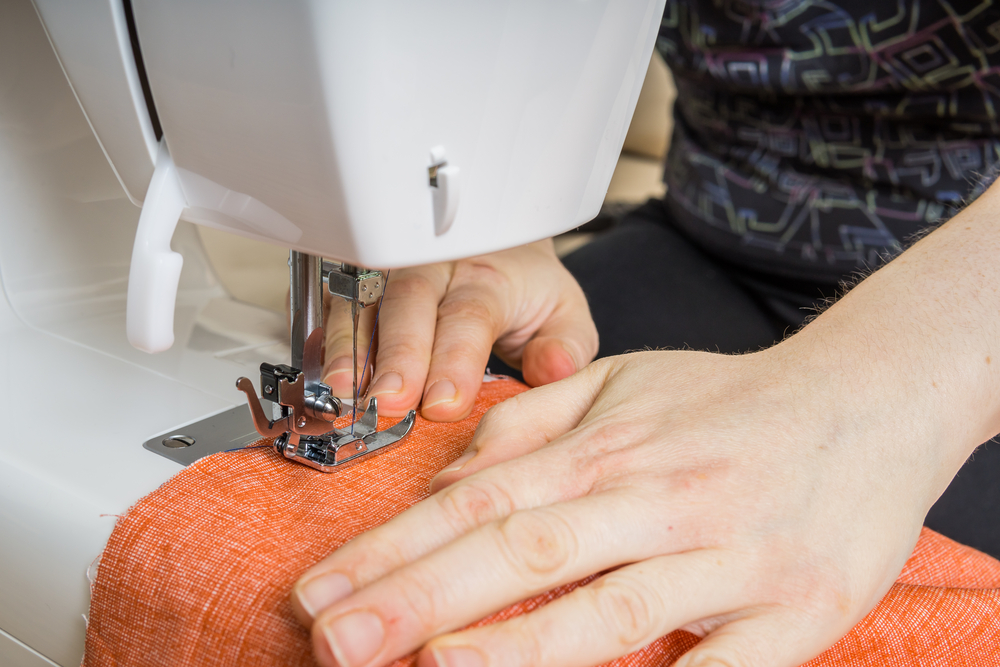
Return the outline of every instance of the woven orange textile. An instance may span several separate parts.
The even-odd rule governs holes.
[[[141,500],[118,522],[101,560],[92,595],[84,663],[87,667],[159,665],[313,665],[308,634],[295,620],[287,597],[294,582],[308,567],[354,536],[385,521],[426,496],[429,479],[463,451],[485,409],[525,389],[511,379],[485,383],[471,417],[451,425],[418,420],[411,435],[388,451],[331,475],[280,459],[269,447],[217,454],[199,461]],[[844,666],[960,665],[990,667],[1000,666],[1000,562],[925,529],[901,576],[879,605],[840,642],[808,665]],[[668,665],[698,641],[693,635],[678,630],[613,664],[623,667]],[[487,621],[505,618],[536,608],[575,587],[568,586],[506,609]],[[399,661],[398,666],[414,664],[412,658]]]

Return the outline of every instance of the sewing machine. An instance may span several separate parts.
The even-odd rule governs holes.
[[[90,576],[117,516],[201,454],[245,445],[262,431],[278,436],[285,456],[320,469],[334,469],[352,456],[371,455],[406,434],[407,419],[393,432],[375,431],[368,413],[346,441],[329,422],[344,410],[319,381],[323,290],[353,302],[355,310],[377,305],[386,269],[476,255],[535,241],[577,226],[597,214],[632,114],[663,10],[663,0],[435,2],[261,1],[249,7],[221,1],[159,2],[151,0],[13,0],[0,4],[0,270],[5,298],[0,301],[0,348],[7,379],[0,390],[4,432],[0,445],[0,665],[76,665],[82,655]],[[291,325],[283,316],[236,301],[222,288],[201,246],[195,223],[290,248]]]

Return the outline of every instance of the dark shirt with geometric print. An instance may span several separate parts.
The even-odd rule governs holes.
[[[941,223],[962,207],[1000,160],[1000,10],[990,2],[843,0],[822,1],[668,0],[657,43],[676,80],[675,127],[664,176],[669,189],[663,203],[677,226],[709,253],[752,270],[803,280],[834,283],[852,272],[874,267],[898,254],[913,235]]]

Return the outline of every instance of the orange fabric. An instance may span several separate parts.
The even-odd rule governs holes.
[[[84,663],[88,667],[115,665],[312,665],[309,636],[294,619],[287,596],[292,585],[305,569],[358,533],[382,523],[425,496],[429,478],[463,451],[485,409],[525,389],[513,380],[485,383],[472,416],[456,424],[438,424],[419,420],[408,438],[380,455],[330,475],[282,460],[267,447],[217,454],[188,467],[137,504],[118,523],[105,549],[93,589]],[[1000,662],[1000,562],[925,529],[900,578],[883,600],[849,635],[811,663],[809,667],[935,665],[997,666]],[[669,665],[698,639],[679,630],[612,664],[626,667]],[[574,588],[568,586],[507,609],[489,620],[506,618],[535,608]],[[398,666],[413,664],[412,658],[399,661]]]

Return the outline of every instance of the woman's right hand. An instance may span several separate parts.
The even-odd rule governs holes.
[[[471,411],[491,350],[512,367],[521,368],[526,382],[534,387],[566,378],[590,363],[598,351],[598,335],[582,290],[557,257],[550,239],[512,249],[468,259],[390,271],[382,301],[377,334],[373,348],[374,371],[363,374],[372,378],[367,396],[379,398],[379,412],[387,416],[400,416],[422,403],[422,416],[434,421],[452,421],[464,418]],[[339,397],[351,397],[353,388],[352,358],[353,328],[349,303],[333,297],[328,303],[324,380]],[[368,307],[360,314],[358,332],[358,378],[362,377],[376,310]]]

